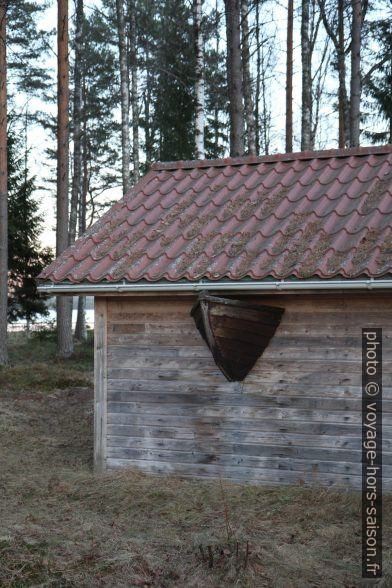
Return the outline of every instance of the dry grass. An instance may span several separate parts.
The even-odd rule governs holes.
[[[15,341],[12,351],[14,365],[0,372],[1,478],[0,586],[5,587],[185,587],[349,587],[360,586],[360,501],[358,495],[298,487],[278,488],[240,486],[147,476],[130,471],[115,472],[99,475],[92,473],[92,389],[86,382],[91,376],[91,346],[79,350],[77,357],[63,364],[54,361],[51,338],[28,342]],[[390,497],[384,503],[384,566],[390,571]],[[387,574],[383,586],[392,586],[392,579]]]

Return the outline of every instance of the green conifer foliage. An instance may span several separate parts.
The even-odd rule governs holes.
[[[8,186],[9,228],[9,284],[8,317],[9,323],[22,319],[32,321],[39,315],[48,315],[44,297],[37,292],[36,278],[39,273],[52,260],[52,255],[49,249],[41,248],[39,242],[43,220],[39,212],[39,204],[34,197],[34,178],[28,176],[27,172],[24,168],[24,156],[23,145],[12,134],[8,138],[8,167],[9,171]]]

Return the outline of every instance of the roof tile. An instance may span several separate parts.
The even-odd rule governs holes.
[[[353,278],[363,275],[378,277],[392,274],[392,146],[348,150],[336,150],[219,160],[155,164],[150,172],[119,201],[73,245],[41,273],[40,279],[60,282],[140,281],[222,279],[307,278],[315,276],[325,279],[335,277]]]

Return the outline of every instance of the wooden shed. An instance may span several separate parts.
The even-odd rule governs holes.
[[[155,164],[145,177],[42,273],[40,290],[54,294],[89,294],[95,296],[95,462],[98,469],[130,466],[148,472],[266,484],[312,483],[361,488],[361,328],[383,327],[383,449],[384,489],[392,489],[392,146],[230,159]]]

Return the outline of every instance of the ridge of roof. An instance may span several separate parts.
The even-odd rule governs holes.
[[[316,159],[324,159],[340,157],[362,156],[392,153],[392,144],[387,144],[382,146],[373,146],[349,148],[312,151],[301,151],[290,153],[279,153],[261,156],[252,155],[237,157],[230,157],[217,159],[189,160],[181,160],[169,162],[157,162],[152,165],[150,169],[156,171],[165,170],[188,169],[214,167],[236,166],[245,165],[254,165],[262,163],[272,163],[282,161],[286,161]]]

